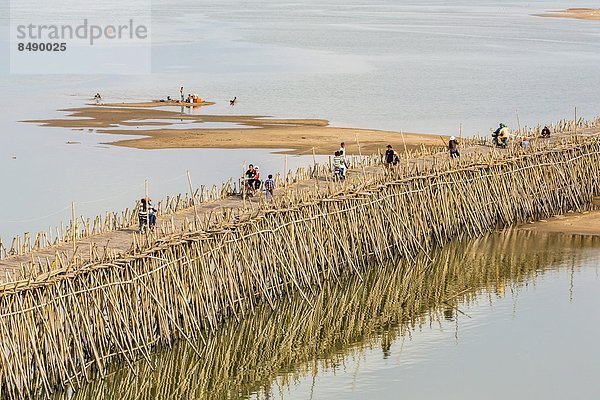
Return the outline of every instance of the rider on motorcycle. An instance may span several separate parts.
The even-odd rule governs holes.
[[[492,133],[493,142],[496,146],[501,147],[506,147],[509,134],[509,132],[508,128],[504,123],[500,123],[498,128]]]

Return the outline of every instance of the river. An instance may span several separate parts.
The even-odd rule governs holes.
[[[456,133],[461,123],[465,134],[485,134],[501,120],[515,127],[517,110],[523,126],[572,116],[575,105],[583,118],[598,115],[597,66],[600,61],[600,24],[594,21],[541,18],[530,15],[545,10],[589,5],[583,1],[465,1],[380,0],[366,4],[357,0],[245,1],[240,0],[152,1],[152,73],[135,75],[21,75],[9,73],[9,57],[0,58],[0,88],[4,99],[0,114],[0,177],[4,186],[0,200],[0,235],[6,241],[16,234],[46,230],[70,219],[71,202],[75,202],[77,215],[92,216],[132,206],[143,193],[144,180],[148,180],[153,199],[187,191],[186,171],[190,171],[195,186],[216,184],[240,175],[244,161],[260,164],[263,171],[281,172],[284,158],[264,150],[141,150],[117,148],[101,144],[115,139],[95,132],[41,127],[17,121],[63,116],[57,110],[89,104],[94,93],[101,92],[105,101],[139,101],[177,95],[181,84],[218,104],[201,112],[270,115],[277,117],[326,118],[334,125],[445,134]],[[0,51],[8,55],[9,0],[0,0]],[[295,157],[289,159],[289,168],[312,163],[312,157]],[[238,96],[238,106],[230,109],[226,100]],[[52,3],[60,10],[61,0]]]

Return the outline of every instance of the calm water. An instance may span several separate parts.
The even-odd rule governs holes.
[[[117,370],[103,381],[93,383],[73,395],[74,399],[204,399],[227,398],[269,399],[396,399],[400,398],[501,399],[597,399],[600,395],[597,379],[600,357],[598,308],[600,304],[600,238],[522,233],[496,233],[480,240],[451,244],[435,254],[433,263],[422,260],[408,264],[372,265],[362,281],[352,277],[339,285],[331,283],[308,304],[301,296],[279,302],[273,311],[267,304],[239,323],[227,324],[204,345],[199,343],[199,356],[185,343],[155,355],[152,370],[144,360],[136,365],[135,373],[128,369]]]
[[[555,8],[590,6],[582,0],[557,1],[442,1],[380,0],[366,3],[355,0],[245,1],[239,0],[153,1],[153,41],[152,74],[135,76],[63,75],[16,76],[8,73],[8,57],[0,57],[0,89],[4,100],[0,112],[0,177],[4,186],[0,198],[0,233],[5,239],[19,232],[43,230],[68,218],[70,201],[78,202],[77,210],[87,216],[132,205],[133,199],[141,196],[142,180],[149,179],[153,198],[186,191],[185,180],[177,180],[189,169],[196,185],[217,183],[239,174],[244,160],[263,164],[271,172],[283,169],[283,157],[269,155],[267,151],[188,150],[184,151],[139,151],[97,145],[113,139],[92,132],[42,128],[16,121],[61,116],[55,110],[84,104],[99,90],[106,101],[136,101],[176,94],[180,84],[220,104],[202,112],[273,115],[279,117],[314,117],[330,119],[335,125],[453,134],[462,122],[465,134],[485,133],[500,120],[514,126],[517,109],[523,125],[570,116],[575,105],[583,116],[595,116],[600,108],[596,87],[600,57],[600,23],[588,21],[535,18],[529,14]],[[0,0],[0,52],[8,55],[8,0]],[[232,111],[226,104],[226,100],[237,95],[240,104]],[[309,164],[312,158],[290,160],[290,164]],[[82,145],[67,145],[66,141],[81,141]]]
[[[466,134],[485,133],[501,120],[514,127],[517,109],[523,125],[569,117],[575,105],[586,118],[597,115],[600,108],[597,85],[600,56],[600,26],[599,22],[534,18],[528,14],[558,8],[591,6],[588,1],[476,1],[346,0],[250,1],[246,0],[154,1],[152,74],[135,76],[10,76],[7,57],[0,57],[0,88],[3,100],[0,112],[0,236],[6,238],[25,231],[43,230],[69,219],[71,201],[76,201],[78,213],[90,215],[131,206],[143,193],[143,180],[150,180],[150,195],[155,198],[188,190],[185,173],[189,169],[195,185],[217,183],[240,174],[244,161],[259,163],[263,172],[283,170],[283,157],[264,150],[133,150],[103,145],[115,137],[84,131],[39,127],[18,121],[62,116],[58,109],[82,106],[99,90],[106,101],[136,101],[175,95],[181,85],[219,104],[201,112],[325,118],[336,125],[437,133],[455,133],[461,123]],[[498,237],[448,248],[439,254],[435,265],[379,267],[362,282],[351,280],[343,287],[332,286],[314,299],[314,307],[298,299],[282,303],[276,310],[260,309],[255,317],[226,327],[204,347],[200,358],[183,344],[155,356],[156,371],[140,363],[137,375],[122,370],[76,394],[76,398],[283,398],[287,399],[410,398],[511,398],[590,399],[600,397],[596,376],[600,357],[598,311],[599,303],[598,240],[551,237]],[[0,52],[8,55],[8,0],[0,0]],[[311,163],[312,158],[289,158],[290,168]],[[230,110],[225,101],[237,95],[239,105]]]

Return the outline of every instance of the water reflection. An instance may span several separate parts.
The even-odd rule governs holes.
[[[380,360],[396,355],[392,349],[407,338],[423,335],[422,328],[450,321],[455,324],[455,338],[460,341],[461,325],[471,316],[462,310],[485,294],[490,304],[505,297],[514,297],[528,285],[535,285],[548,271],[569,268],[575,272],[582,261],[596,256],[600,243],[600,237],[550,235],[516,231],[495,234],[466,243],[454,243],[435,253],[431,263],[424,256],[412,263],[394,262],[384,266],[370,264],[362,282],[356,277],[350,277],[341,284],[330,283],[308,303],[299,297],[280,301],[273,310],[267,305],[258,307],[253,316],[238,323],[225,324],[219,333],[209,338],[198,354],[183,343],[156,354],[152,360],[154,368],[144,361],[137,363],[134,371],[126,369],[117,370],[104,380],[92,383],[72,396],[76,399],[202,399],[250,397],[271,398],[274,386],[278,392],[304,378],[314,380],[320,370],[335,371],[361,352],[368,351],[377,356],[373,349],[381,347]],[[60,394],[57,398],[71,397]]]

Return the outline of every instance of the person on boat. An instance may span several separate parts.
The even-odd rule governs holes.
[[[448,148],[450,153],[450,157],[452,158],[456,158],[460,157],[460,155],[458,147],[459,144],[455,137],[456,136],[451,136],[448,143]]]
[[[551,133],[549,128],[546,126],[545,125],[541,132],[541,136],[545,138],[546,138],[550,137]]]
[[[238,97],[235,97],[228,102],[230,102],[230,106],[234,106],[236,104],[237,98]]]
[[[184,102],[184,87],[182,87],[184,86],[180,87],[180,98],[181,102]]]
[[[96,93],[96,95],[94,97],[96,104],[100,104],[101,99],[102,99],[100,94],[98,93]]]

